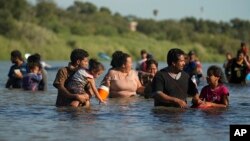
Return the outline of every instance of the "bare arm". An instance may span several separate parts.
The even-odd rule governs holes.
[[[180,108],[184,108],[187,107],[187,103],[186,102],[182,100],[168,95],[160,91],[158,91],[157,93],[156,91],[155,98],[158,100],[164,102],[169,102],[174,103],[178,105],[179,105]]]
[[[93,91],[98,100],[102,103],[104,102],[100,96],[98,91],[96,87],[94,79],[88,79],[88,81],[90,84],[91,88]]]

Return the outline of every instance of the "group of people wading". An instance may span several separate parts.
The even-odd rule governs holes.
[[[168,50],[167,57],[167,66],[158,71],[158,62],[145,50],[141,50],[141,60],[137,63],[136,70],[133,69],[133,61],[130,55],[121,51],[115,51],[112,55],[111,66],[103,78],[100,85],[107,87],[109,98],[131,98],[138,95],[154,99],[154,106],[175,107],[188,108],[187,100],[188,96],[192,97],[192,108],[224,107],[229,106],[229,90],[223,83],[224,74],[221,68],[215,65],[210,66],[207,71],[207,85],[202,88],[200,94],[197,88],[200,79],[204,77],[201,64],[195,55],[195,51],[190,51],[187,55],[183,50],[176,48]],[[68,65],[58,70],[53,85],[58,91],[56,106],[89,107],[93,96],[97,98],[100,103],[107,103],[106,99],[102,98],[96,85],[95,79],[102,75],[105,69],[102,63],[95,59],[89,59],[89,53],[82,49],[74,49],[70,55],[70,61]],[[46,72],[41,65],[41,58],[39,54],[34,54],[29,57],[27,63],[22,59],[20,51],[16,50],[11,52],[11,60],[14,65],[10,67],[9,78],[6,84],[6,88],[21,88],[34,91],[47,89],[47,77]],[[231,59],[224,65],[229,82],[236,83],[242,83],[243,79],[238,80],[239,75],[238,66],[240,70],[240,77],[245,76],[246,71],[250,69],[249,58],[242,48],[239,50],[235,59]]]

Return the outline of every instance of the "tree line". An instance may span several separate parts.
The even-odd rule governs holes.
[[[75,1],[74,4],[65,9],[59,8],[52,0],[38,0],[34,6],[25,0],[0,0],[0,35],[1,35],[7,38],[14,39],[26,38],[28,40],[36,40],[41,35],[30,33],[30,30],[35,29],[34,25],[48,30],[56,34],[66,34],[82,36],[93,36],[97,35],[110,36],[119,36],[131,32],[128,25],[130,21],[138,21],[137,32],[145,35],[160,41],[166,40],[180,44],[193,43],[201,44],[203,46],[215,50],[221,54],[225,54],[227,52],[235,52],[239,47],[241,41],[250,42],[250,21],[238,19],[233,19],[228,22],[217,22],[209,20],[199,19],[192,17],[187,17],[180,20],[174,20],[170,19],[158,21],[151,19],[144,19],[133,16],[123,16],[118,13],[112,13],[108,8],[104,7],[99,8],[93,4],[88,2]],[[73,43],[69,43],[70,46]]]

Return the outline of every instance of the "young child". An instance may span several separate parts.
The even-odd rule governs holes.
[[[83,68],[81,68],[78,70],[76,72],[69,80],[67,84],[67,88],[71,93],[78,94],[85,94],[87,99],[91,98],[91,95],[90,95],[86,93],[86,88],[87,90],[90,85],[90,88],[91,92],[95,94],[96,98],[101,102],[99,103],[104,103],[99,94],[95,84],[95,80],[94,79],[99,77],[104,71],[104,67],[101,63],[94,59],[90,59],[89,62],[89,69]],[[70,106],[77,107],[80,105],[78,104],[84,104],[77,101],[72,101]],[[85,105],[88,106],[89,106],[89,100],[86,100]]]
[[[216,66],[212,65],[214,66],[210,66],[207,71],[207,81],[208,85],[203,87],[201,91],[200,98],[203,101],[199,101],[198,104],[198,108],[215,107],[227,107],[229,103],[229,98],[228,100],[229,93],[228,89],[224,84],[223,86],[223,82],[224,76],[223,78],[223,73],[220,67]]]
[[[29,74],[28,72],[25,76],[24,74],[22,86],[24,90],[29,90],[36,91],[38,88],[38,86],[40,82],[42,79],[41,68],[41,64],[39,63],[30,63],[28,64]]]

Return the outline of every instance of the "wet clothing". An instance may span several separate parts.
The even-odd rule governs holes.
[[[103,82],[101,83],[107,86],[110,86],[109,93],[110,93],[109,96],[112,97],[128,97],[136,95],[136,92],[139,87],[141,87],[141,84],[138,77],[138,73],[136,71],[132,70],[127,74],[120,71],[119,70],[111,69],[104,78]]]
[[[200,96],[201,99],[205,101],[221,104],[223,99],[223,96],[229,96],[229,92],[227,88],[227,87],[222,84],[220,84],[217,88],[213,89],[208,85],[202,88]]]
[[[239,84],[247,82],[245,80],[247,73],[247,66],[245,62],[241,63],[243,64],[239,64],[238,65],[237,60],[235,57],[232,61],[231,66],[231,76],[230,83],[234,83]]]
[[[152,90],[153,94],[156,94],[156,92],[160,91],[172,97],[173,97],[186,101],[187,97],[196,95],[198,92],[198,91],[195,85],[191,80],[188,74],[183,71],[179,73],[181,73],[181,74],[180,78],[177,80],[172,78],[169,74],[169,72],[170,72],[168,68],[165,68],[157,72],[153,80],[152,85]],[[171,102],[161,101],[155,98],[154,101],[154,105],[157,106],[178,107],[180,107],[176,104]]]
[[[93,75],[89,74],[85,69],[80,69],[70,78],[69,79],[69,80],[66,87],[67,87],[67,88],[71,93],[76,94],[82,94],[86,93],[86,86],[87,86],[89,82],[88,81],[89,77],[91,79],[93,79]]]
[[[19,71],[23,74],[21,75],[25,75],[27,72],[27,64],[24,62],[22,65],[18,66],[15,64],[11,66],[8,74],[9,79],[8,80],[5,87],[8,88],[21,88],[22,86],[22,79],[20,78],[16,78],[15,75],[15,70],[21,70]]]
[[[57,88],[58,90],[58,93],[56,102],[56,106],[69,106],[71,102],[75,100],[75,99],[67,97],[68,96],[65,96],[64,92],[63,92],[59,89],[58,89],[61,84],[62,85],[66,87],[68,81],[70,77],[71,76],[76,72],[77,68],[75,68],[69,64],[69,66],[65,67],[62,68],[58,70],[56,77],[53,83],[53,86]]]
[[[29,73],[25,75],[24,75],[23,79],[22,86],[24,90],[30,90],[34,91],[38,90],[38,86],[40,82],[42,79],[42,74],[39,74]]]

